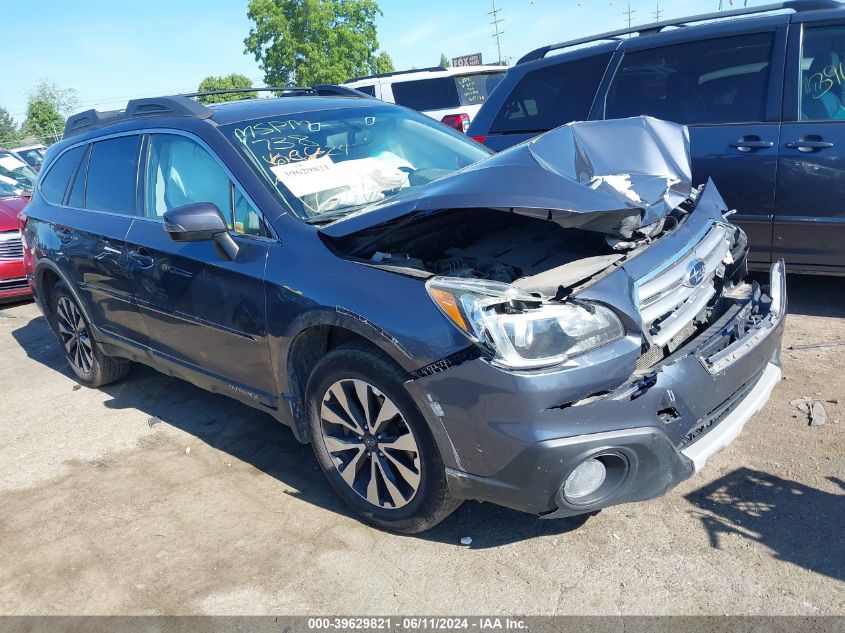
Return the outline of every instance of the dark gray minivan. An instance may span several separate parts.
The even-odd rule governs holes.
[[[646,25],[540,48],[525,55],[491,94],[467,132],[497,152],[569,121],[621,118],[643,114],[688,125],[690,132],[694,183],[699,184],[712,177],[729,206],[738,211],[733,218],[749,235],[751,267],[763,268],[783,257],[792,272],[845,274],[845,72],[845,8],[835,0],[796,0]]]

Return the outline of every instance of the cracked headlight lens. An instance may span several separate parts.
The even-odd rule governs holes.
[[[427,282],[426,287],[433,300],[454,325],[473,341],[487,347],[494,355],[494,361],[503,366],[516,369],[527,369],[549,366],[624,337],[624,328],[616,315],[605,306],[589,303],[545,303],[540,299],[516,287],[503,283],[480,280],[436,277]]]

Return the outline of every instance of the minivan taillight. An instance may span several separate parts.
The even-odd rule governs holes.
[[[465,134],[470,124],[469,116],[465,113],[461,113],[459,114],[455,114],[447,115],[442,118],[441,122],[454,129]]]

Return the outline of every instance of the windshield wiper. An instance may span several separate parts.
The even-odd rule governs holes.
[[[333,211],[321,213],[306,220],[307,224],[322,224],[331,222],[346,216],[358,210],[374,204],[374,201],[345,207]]]

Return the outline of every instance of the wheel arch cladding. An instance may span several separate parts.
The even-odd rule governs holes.
[[[307,422],[307,411],[305,400],[307,383],[317,363],[334,349],[352,342],[378,355],[386,356],[402,371],[407,372],[390,352],[348,323],[326,322],[318,322],[307,325],[291,338],[291,342],[286,355],[286,383],[283,396],[289,402],[293,419],[292,428],[297,439],[305,444],[310,441]]]

